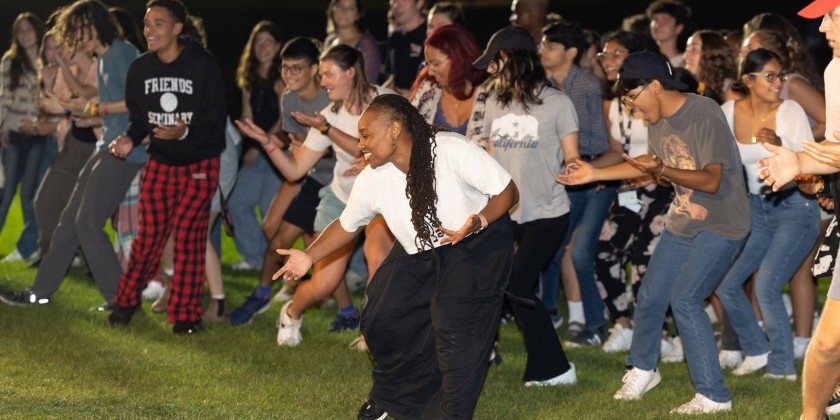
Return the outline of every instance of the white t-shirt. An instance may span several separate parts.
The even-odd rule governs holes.
[[[635,157],[646,154],[648,146],[648,133],[646,120],[639,118],[634,118],[634,116],[625,112],[619,112],[619,100],[616,98],[611,101],[609,108],[608,115],[610,123],[610,133],[611,137],[624,145],[627,141],[625,135],[629,136],[629,155]],[[624,135],[622,135],[622,125],[623,127]]]
[[[314,128],[310,128],[304,142],[303,146],[317,152],[322,152],[332,146],[336,156],[336,163],[334,168],[332,181],[330,185],[335,196],[345,204],[348,200],[356,177],[342,175],[353,166],[351,162],[358,157],[358,153],[351,154],[334,144],[329,138]],[[358,125],[361,115],[351,115],[343,105],[336,113],[332,111],[333,104],[331,103],[320,112],[334,129],[336,128],[349,135],[358,138]],[[395,92],[375,85],[377,95]]]
[[[460,229],[469,216],[477,213],[484,208],[490,197],[500,194],[511,181],[511,176],[485,151],[459,134],[440,131],[435,137],[435,187],[437,195],[437,213],[443,227],[454,230]],[[379,213],[383,216],[388,226],[409,255],[419,252],[415,242],[416,232],[411,220],[411,210],[406,193],[406,175],[390,163],[374,168],[366,167],[358,176],[346,207],[339,219],[342,227],[346,232],[354,232],[365,225]],[[433,238],[434,246],[439,247],[441,234]]]
[[[808,118],[801,106],[793,100],[784,100],[780,105],[775,115],[776,133],[780,138],[783,146],[794,151],[801,151],[801,144],[806,141],[814,141]],[[748,188],[751,194],[769,194],[770,190],[759,177],[759,171],[758,162],[762,159],[773,156],[770,152],[765,149],[762,144],[746,144],[736,141],[747,176]],[[734,99],[726,102],[721,106],[728,124],[734,135]]]

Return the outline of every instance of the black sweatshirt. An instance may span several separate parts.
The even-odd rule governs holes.
[[[161,163],[172,165],[185,165],[201,161],[220,154],[225,148],[226,109],[224,92],[225,87],[217,61],[211,54],[191,38],[182,37],[179,41],[185,46],[180,55],[171,63],[163,63],[154,52],[147,52],[132,62],[127,74],[125,99],[130,118],[127,134],[137,147],[148,135],[150,139],[148,152],[152,158]],[[182,119],[189,129],[188,135],[182,140],[162,140],[154,137],[152,130],[158,125],[176,125],[176,118]]]

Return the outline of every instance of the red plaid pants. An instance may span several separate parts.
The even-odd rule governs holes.
[[[203,286],[206,271],[205,258],[210,206],[218,184],[220,162],[218,156],[188,165],[170,165],[159,162],[150,157],[142,176],[139,204],[139,231],[131,246],[129,265],[120,282],[115,304],[126,307],[140,305],[141,294],[149,279],[153,278],[159,270],[161,256],[168,237],[174,233],[174,274],[170,282],[171,294],[167,309],[169,322],[182,321],[199,321],[202,311]]]

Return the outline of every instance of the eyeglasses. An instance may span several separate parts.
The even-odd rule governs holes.
[[[298,65],[288,65],[282,64],[281,67],[281,72],[287,72],[292,75],[297,75],[301,73],[305,67],[306,66]]]
[[[629,55],[629,51],[617,50],[612,51],[603,51],[596,54],[596,58],[600,61],[603,61],[609,59],[618,59]]]
[[[753,72],[749,73],[749,75],[758,77],[762,77],[766,78],[769,83],[773,83],[777,80],[784,81],[788,80],[789,74],[785,71],[777,73],[767,72],[769,73]]]
[[[649,85],[650,84],[645,84],[635,95],[622,97],[621,100],[622,104],[624,107],[629,109],[633,107],[635,101],[639,96],[643,92],[644,92]]]

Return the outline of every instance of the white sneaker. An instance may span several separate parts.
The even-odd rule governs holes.
[[[733,374],[737,376],[741,376],[749,374],[757,371],[763,368],[767,365],[769,352],[760,355],[752,356],[746,356],[741,364],[733,370]]]
[[[278,329],[277,342],[279,346],[297,346],[302,341],[302,337],[300,331],[302,320],[302,316],[299,320],[294,320],[288,315],[287,311],[294,300],[290,300],[281,308],[280,315],[277,323]]]
[[[721,350],[719,353],[719,362],[721,369],[734,368],[739,366],[743,361],[742,351],[732,350]]]
[[[728,411],[731,411],[732,407],[731,401],[720,403],[711,400],[700,394],[695,394],[694,398],[690,401],[670,411],[671,414],[704,414]]]
[[[351,342],[348,347],[352,350],[355,350],[361,352],[368,352],[369,350],[365,340],[364,336],[360,334],[360,335]]]
[[[232,270],[239,271],[255,270],[258,268],[244,260],[241,261],[232,265],[231,268]]]
[[[810,343],[810,337],[794,337],[793,344],[793,351],[795,360],[800,360],[804,358],[805,354]]]
[[[827,415],[832,415],[840,413],[840,385],[835,387],[831,400],[828,403],[827,407],[825,411]]]
[[[285,302],[293,299],[294,295],[295,288],[288,283],[284,282],[282,287],[279,292],[274,295],[273,300],[276,302]]]
[[[629,328],[625,328],[620,324],[615,324],[611,330],[608,338],[602,346],[602,350],[607,353],[623,352],[630,350],[633,336],[633,329]]]
[[[680,337],[678,336],[666,340],[662,338],[660,346],[660,361],[663,363],[681,363],[684,359],[684,349]]]
[[[20,253],[16,247],[14,251],[3,258],[2,262],[7,263],[17,262],[20,261],[24,260],[23,256]]]
[[[558,376],[542,381],[528,381],[524,383],[525,387],[539,387],[550,386],[571,385],[575,385],[577,382],[576,369],[574,363],[570,363],[570,369]]]
[[[165,292],[165,286],[160,282],[156,280],[153,280],[148,283],[147,287],[143,290],[142,294],[142,298],[146,300],[154,301],[160,298]]]
[[[766,373],[761,377],[765,379],[783,380],[792,381],[792,382],[797,380],[797,375],[795,374],[784,375],[782,374],[776,374]]]
[[[661,382],[661,376],[657,370],[650,371],[634,368],[625,373],[622,379],[623,385],[612,397],[617,400],[639,400],[648,391],[653,388]]]

